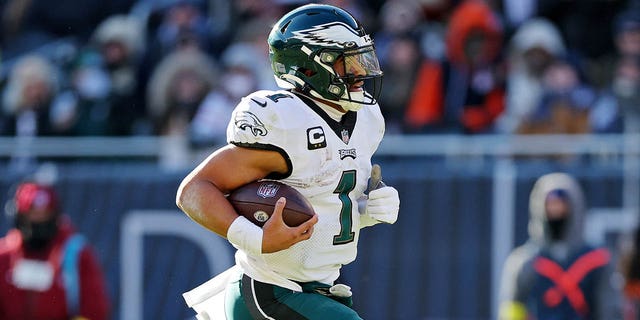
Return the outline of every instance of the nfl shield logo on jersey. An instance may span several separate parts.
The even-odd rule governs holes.
[[[263,198],[270,198],[275,197],[280,186],[276,184],[269,182],[263,182],[259,187],[257,191],[257,195]]]
[[[341,131],[341,135],[342,141],[346,144],[348,144],[350,139],[349,132],[348,130],[344,129]]]

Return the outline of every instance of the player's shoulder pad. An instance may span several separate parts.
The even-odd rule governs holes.
[[[382,114],[380,106],[376,103],[376,104],[369,106],[365,106],[360,110],[365,110],[368,115],[374,119],[379,122],[384,122],[384,118]]]
[[[295,96],[290,91],[280,90],[275,91],[271,90],[261,90],[252,93],[242,99],[238,104],[234,113],[234,117],[244,117],[259,118],[263,121],[267,121],[274,125],[284,116],[286,116],[285,110],[290,108],[289,106],[296,100]]]
[[[385,121],[380,108],[377,103],[370,106],[365,106],[358,111],[358,122],[361,119],[367,123],[372,127],[373,132],[377,132],[379,134],[379,138],[382,139],[382,135],[384,135],[385,127]]]
[[[268,108],[276,108],[280,109],[294,101],[296,99],[294,94],[288,91],[284,90],[279,90],[275,91],[271,90],[260,90],[250,94],[242,99],[240,105],[244,104],[248,104],[253,107]]]
[[[287,121],[287,105],[296,99],[292,93],[282,90],[275,91],[267,90],[259,90],[243,98],[237,106],[233,113],[230,125],[228,129],[228,137],[233,141],[251,142],[252,141],[265,143],[270,140],[282,134],[287,128],[291,121]]]

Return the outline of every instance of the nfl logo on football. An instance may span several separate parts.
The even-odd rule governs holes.
[[[267,182],[265,182],[260,185],[257,191],[257,195],[263,198],[270,198],[275,197],[279,188],[279,185],[273,183]]]

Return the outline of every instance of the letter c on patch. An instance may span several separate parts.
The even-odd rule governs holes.
[[[308,128],[307,131],[308,149],[311,150],[318,149],[326,147],[326,138],[323,129],[319,126],[317,127]]]

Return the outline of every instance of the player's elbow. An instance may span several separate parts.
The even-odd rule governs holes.
[[[183,193],[179,190],[176,195],[175,202],[176,206],[180,209],[183,210],[183,205],[182,207],[183,201]]]
[[[185,179],[181,183],[178,188],[176,195],[175,202],[177,207],[186,212],[186,208],[188,200],[189,187],[190,185],[189,181]]]
[[[197,179],[192,179],[188,177],[183,180],[178,188],[175,201],[178,208],[182,210],[188,216],[196,221],[201,221],[204,215],[207,199],[205,195],[210,194],[209,182]]]

